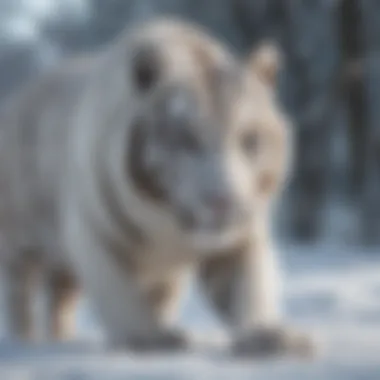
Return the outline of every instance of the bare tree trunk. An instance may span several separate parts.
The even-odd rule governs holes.
[[[364,88],[364,96],[367,114],[364,141],[363,155],[361,158],[363,162],[363,179],[362,200],[359,205],[361,206],[361,224],[363,242],[370,244],[380,244],[380,34],[380,5],[378,1],[370,0],[362,3],[363,11],[363,29],[365,52],[366,69],[364,79],[365,83]]]
[[[340,19],[341,68],[343,96],[346,105],[348,116],[349,158],[350,192],[356,202],[360,197],[363,189],[364,171],[364,159],[366,148],[367,122],[366,118],[367,112],[364,96],[365,96],[364,71],[363,61],[364,55],[363,37],[361,23],[362,21],[361,6],[360,2],[353,0],[345,0],[340,2],[340,7],[339,11]]]
[[[320,233],[324,204],[328,190],[332,131],[337,97],[337,84],[335,79],[337,58],[336,49],[335,11],[330,2],[321,0],[308,3],[299,1],[282,3],[283,33],[282,32],[283,43],[287,56],[286,87],[288,106],[295,119],[296,151],[294,174],[291,190],[292,205],[291,211],[290,232],[296,239],[311,241],[315,240]]]

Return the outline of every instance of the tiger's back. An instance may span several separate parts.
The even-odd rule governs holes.
[[[0,237],[1,241],[0,262],[4,281],[2,290],[5,302],[6,321],[11,338],[34,339],[38,337],[36,331],[36,317],[32,309],[36,299],[38,284],[42,285],[45,297],[45,334],[50,338],[59,339],[71,336],[73,329],[73,310],[78,293],[78,285],[70,263],[60,244],[59,223],[58,219],[60,189],[65,177],[66,154],[68,137],[83,92],[94,65],[94,60],[86,56],[66,61],[56,69],[32,81],[6,101],[1,110],[0,117]]]

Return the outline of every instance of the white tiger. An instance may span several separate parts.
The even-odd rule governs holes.
[[[52,288],[52,330],[55,337],[66,336],[70,326],[61,312],[77,289],[75,278],[79,279],[106,331],[110,343],[138,349],[180,348],[189,345],[185,334],[171,330],[184,276],[190,270],[196,270],[203,289],[218,313],[231,328],[234,348],[241,352],[256,354],[286,352],[308,346],[307,337],[283,327],[279,295],[280,286],[270,231],[271,207],[286,177],[290,153],[289,127],[275,100],[275,82],[278,65],[277,54],[267,46],[255,50],[246,62],[241,62],[219,42],[198,26],[175,19],[160,19],[133,28],[98,54],[80,63],[72,63],[33,84],[8,106],[1,121],[0,152],[0,226],[4,242],[4,265],[9,276],[9,308],[14,331],[28,336],[31,330],[26,303],[27,280],[32,261],[44,270]]]

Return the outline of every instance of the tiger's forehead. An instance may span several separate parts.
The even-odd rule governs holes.
[[[237,85],[240,69],[239,64],[232,53],[219,41],[200,28],[195,28],[189,24],[165,20],[167,21],[158,21],[150,25],[139,34],[135,43],[137,47],[147,45],[157,52],[162,67],[160,68],[163,82],[181,84],[192,90],[205,108],[212,112],[217,108],[225,109],[222,98],[228,96],[232,88]]]
[[[167,114],[178,120],[185,119],[191,121],[188,125],[206,138],[219,140],[231,131],[257,124],[275,125],[281,117],[273,105],[274,101],[272,92],[254,78],[247,78],[243,69],[237,65],[221,69],[217,64],[207,68],[208,72],[203,74],[204,67],[198,67],[202,74],[196,73],[192,80],[187,80],[187,77],[180,76],[176,79],[172,79],[171,91],[166,92],[165,101]]]
[[[249,123],[262,119],[267,119],[275,115],[266,115],[272,107],[268,104],[271,100],[267,90],[254,75],[250,75],[242,62],[233,55],[225,46],[208,34],[183,23],[167,22],[153,24],[144,31],[144,35],[139,37],[139,45],[149,44],[154,47],[159,56],[161,65],[162,87],[157,88],[158,98],[164,103],[168,116],[172,115],[179,120],[184,117],[191,121],[189,125],[193,128],[199,129],[199,133],[217,137],[239,124]]]
[[[276,124],[279,117],[275,106],[274,92],[259,79],[255,72],[249,72],[245,64],[231,55],[229,51],[220,46],[209,45],[203,41],[194,41],[190,39],[189,44],[181,45],[184,52],[180,59],[186,60],[187,64],[179,65],[176,60],[176,55],[172,55],[172,67],[177,67],[178,79],[193,95],[198,106],[198,110],[205,123],[199,126],[203,131],[219,135],[241,125],[258,123]],[[177,105],[182,104],[179,99]],[[183,106],[185,102],[183,98]]]
[[[168,80],[177,81],[181,83],[192,91],[196,96],[204,113],[211,117],[218,117],[225,118],[224,114],[227,109],[232,97],[237,90],[240,82],[240,65],[229,53],[218,46],[196,39],[188,38],[179,42],[175,41],[172,46],[167,46],[166,62],[167,66],[166,70],[167,74]]]

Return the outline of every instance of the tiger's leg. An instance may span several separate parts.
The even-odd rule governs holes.
[[[176,273],[175,277],[167,278],[151,287],[146,293],[146,299],[153,313],[162,326],[162,332],[154,341],[150,338],[146,339],[143,337],[137,337],[130,342],[135,349],[144,350],[148,350],[154,348],[161,349],[178,349],[182,350],[190,348],[191,344],[189,337],[185,332],[174,327],[173,325],[178,312],[179,303],[182,295],[183,285],[185,275],[182,273]]]
[[[175,349],[182,347],[182,340],[173,339],[173,335],[167,328],[162,317],[149,299],[146,287],[142,284],[139,271],[128,258],[139,254],[138,247],[121,249],[116,245],[108,245],[108,242],[88,228],[87,224],[83,222],[81,217],[73,212],[69,223],[67,223],[66,236],[71,257],[82,285],[92,307],[105,331],[107,344],[114,348],[128,348],[146,350]]]
[[[199,271],[199,277],[206,294],[219,315],[233,331],[233,341],[232,345],[234,352],[245,355],[264,356],[293,353],[306,354],[312,349],[312,343],[308,336],[300,333],[283,325],[281,315],[279,275],[275,256],[264,235],[258,236],[250,243],[229,252],[222,256],[211,258],[201,264]]]
[[[11,339],[26,341],[32,341],[36,338],[33,314],[33,303],[36,298],[36,283],[37,271],[35,265],[25,260],[21,259],[3,266],[3,276],[4,305],[7,330]]]
[[[72,273],[65,270],[57,270],[47,274],[46,284],[47,298],[47,305],[46,310],[48,322],[48,332],[49,339],[58,341],[69,340],[73,338],[75,333],[75,327],[76,323],[75,319],[77,302],[79,294],[78,284]]]

